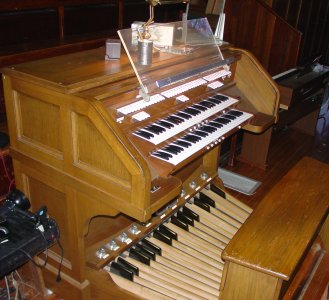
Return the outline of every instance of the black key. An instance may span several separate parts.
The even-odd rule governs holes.
[[[199,199],[202,201],[215,208],[216,206],[215,201],[208,196],[201,192],[199,194]]]
[[[227,96],[219,94],[215,94],[217,95],[213,95],[212,97],[217,99],[220,100],[225,101],[229,99]]]
[[[215,104],[211,102],[204,100],[198,103],[199,104],[200,104],[208,108],[211,108],[215,106]]]
[[[168,117],[164,120],[166,120],[177,125],[182,124],[180,123],[184,122],[184,119],[183,119],[172,115]]]
[[[114,273],[115,274],[127,279],[131,281],[133,281],[134,273],[128,269],[124,267],[116,262],[112,262],[110,268],[110,272]]]
[[[178,140],[174,142],[173,143],[183,147],[186,148],[190,147],[192,144],[188,142],[179,140]]]
[[[142,262],[143,264],[150,265],[150,258],[149,258],[138,250],[139,249],[134,248],[130,248],[129,253],[129,257],[131,257],[136,260]]]
[[[194,219],[191,218],[186,215],[181,211],[178,211],[177,214],[177,218],[183,222],[189,225],[194,226]]]
[[[118,264],[131,271],[135,274],[133,275],[139,275],[139,271],[138,267],[135,266],[129,262],[128,262],[121,257],[118,257],[117,262]]]
[[[223,102],[222,101],[218,99],[211,97],[210,97],[206,100],[215,104],[219,104]]]
[[[184,112],[189,114],[195,116],[201,113],[202,112],[196,109],[194,109],[190,107],[189,107],[187,108],[186,108],[183,110]]]
[[[168,160],[173,157],[172,155],[166,152],[161,151],[157,151],[152,154],[155,155],[156,155],[167,160]]]
[[[161,149],[163,150],[170,153],[175,155],[178,154],[178,151],[175,150],[167,146]]]
[[[223,126],[223,125],[217,122],[212,121],[211,120],[208,124],[217,128],[222,128]]]
[[[200,130],[205,131],[209,133],[212,133],[218,131],[216,130],[218,129],[211,126],[206,125],[199,127]]]
[[[172,223],[181,228],[185,230],[186,231],[188,231],[188,224],[184,222],[180,219],[176,218],[178,217],[173,216],[172,218],[171,216],[171,223]]]
[[[197,136],[188,134],[188,135],[185,136],[181,138],[181,139],[185,140],[189,142],[195,143],[199,141],[200,139],[201,141],[201,138]]]
[[[155,252],[154,252],[140,244],[136,244],[135,246],[139,251],[150,259],[154,261],[156,256]]]
[[[230,121],[230,120],[220,117],[213,120],[213,121],[217,122],[221,124],[225,125],[231,122]]]
[[[224,116],[223,114],[223,117],[231,120],[234,120],[238,117],[229,114],[225,114]]]
[[[151,124],[153,125],[146,126],[144,129],[145,129],[152,132],[153,133],[158,134],[164,132],[165,130],[164,128],[156,125]]]
[[[153,232],[153,237],[169,245],[172,245],[172,239],[169,237],[160,232],[161,231],[156,230],[154,231]]]
[[[231,110],[226,113],[229,114],[236,116],[237,117],[244,115],[243,114],[243,112],[235,110]]]
[[[188,119],[192,118],[192,116],[186,113],[182,112],[178,112],[174,115],[178,115],[177,116],[188,120]]]
[[[168,129],[173,128],[174,126],[173,124],[162,120],[155,122],[159,125],[164,127]]]
[[[169,145],[163,148],[163,149],[169,152],[175,154],[177,154],[185,149],[181,148],[183,147],[180,147],[173,145]]]
[[[201,137],[205,137],[209,135],[209,133],[199,130],[195,130],[192,132],[190,133]]]
[[[149,241],[145,239],[144,238],[141,242],[144,247],[150,250],[159,255],[161,255],[162,251],[161,248]]]
[[[158,227],[158,229],[159,231],[173,240],[177,240],[177,233],[173,231],[164,225],[163,224]]]
[[[199,215],[187,207],[184,206],[183,209],[183,214],[192,219],[196,221],[199,221],[200,219]]]
[[[191,108],[194,108],[201,111],[206,111],[209,109],[201,105],[195,104],[191,106],[193,107]]]
[[[139,131],[135,131],[135,135],[136,134],[142,137],[149,139],[153,137],[154,137],[154,135],[148,132],[141,130],[137,130]]]

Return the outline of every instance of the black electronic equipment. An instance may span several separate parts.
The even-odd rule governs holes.
[[[27,210],[30,206],[29,199],[20,191],[16,189],[7,196],[7,197],[0,205],[0,278],[15,270],[38,254],[47,249],[59,239],[59,230],[55,221],[47,215],[47,207],[40,208],[35,214]]]

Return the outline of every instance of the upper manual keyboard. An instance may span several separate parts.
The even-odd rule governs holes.
[[[136,130],[133,134],[146,140],[156,145],[195,125],[203,122],[212,116],[230,107],[239,101],[237,100],[221,94],[217,94],[210,97],[174,113],[166,117],[146,126]]]

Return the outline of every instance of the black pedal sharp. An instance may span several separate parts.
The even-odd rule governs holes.
[[[153,251],[140,244],[136,244],[135,246],[141,253],[145,255],[150,259],[154,261],[156,256],[156,253]]]
[[[186,215],[181,211],[178,211],[177,214],[177,218],[183,222],[189,225],[194,226],[194,219],[193,219]]]
[[[215,201],[203,193],[201,192],[200,191],[199,196],[200,201],[202,201],[207,204],[210,205],[210,206],[215,208],[216,206]]]
[[[118,264],[131,271],[132,273],[133,271],[133,274],[138,276],[139,275],[139,271],[138,267],[135,266],[129,262],[128,262],[121,257],[118,257],[117,262]]]
[[[139,250],[135,248],[131,248],[129,251],[129,256],[137,260],[138,261],[142,262],[143,264],[150,265],[150,258],[148,257],[140,251]]]
[[[173,216],[172,218],[171,216],[171,222],[177,226],[185,230],[186,231],[188,231],[188,224],[177,218],[178,217]]]
[[[154,238],[155,238],[171,246],[172,244],[172,239],[169,237],[160,232],[161,231],[156,230],[152,232],[154,233],[153,234]]]
[[[145,239],[144,238],[141,242],[144,247],[150,250],[159,255],[163,254],[162,253],[161,248],[149,241]]]
[[[127,279],[131,281],[133,281],[134,273],[130,270],[124,267],[118,263],[116,262],[112,262],[110,268],[110,272],[111,272],[115,274]]]
[[[226,195],[225,192],[216,186],[212,184],[210,184],[210,190],[212,191],[223,198],[226,199]]]
[[[170,229],[164,225],[160,225],[158,228],[158,229],[160,232],[174,240],[177,240],[177,233]]]
[[[206,203],[200,200],[199,198],[195,197],[194,198],[194,204],[199,207],[208,212],[210,212],[210,206]]]
[[[199,222],[200,220],[200,219],[199,215],[187,207],[185,205],[183,208],[183,214],[184,214],[190,218],[194,220]]]

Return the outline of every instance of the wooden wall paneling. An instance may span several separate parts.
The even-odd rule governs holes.
[[[327,1],[323,0],[319,15],[319,21],[318,19],[319,24],[319,28],[317,32],[317,39],[315,43],[314,48],[315,52],[319,53],[323,56],[322,63],[324,63],[325,53],[326,50],[329,46],[329,1]]]
[[[299,52],[302,37],[301,33],[294,29],[290,26],[281,18],[277,18],[273,35],[273,39],[271,47],[271,52],[269,60],[268,70],[271,75],[275,75],[287,70],[296,66],[298,62]]]
[[[267,70],[270,62],[269,60],[271,51],[274,30],[276,19],[275,17],[269,10],[265,9],[263,5],[256,3],[255,12],[256,10],[256,22],[255,27],[253,31],[253,37],[252,41],[253,53],[262,63]]]
[[[5,12],[0,11],[0,53],[5,51],[11,45],[15,45],[19,48],[32,41],[39,41],[49,39],[56,39],[58,35],[59,31],[58,16],[56,8],[46,8],[48,9],[21,10],[17,11]]]
[[[64,40],[65,32],[64,23],[65,25],[65,15],[64,6],[62,5],[61,4],[58,8],[58,15],[59,31],[59,36],[60,40]]]
[[[290,1],[291,0],[273,0],[273,2],[272,6],[274,10],[279,15],[283,18],[285,18],[287,15],[289,5]]]
[[[308,1],[304,0],[301,9],[301,13],[298,24],[298,28],[303,34],[303,41],[299,60],[300,64],[304,64],[309,62],[313,60],[317,55],[323,54],[329,42],[328,27],[329,22],[328,19],[328,7],[329,5],[327,0],[319,1]]]
[[[298,55],[300,39],[300,33],[272,11],[269,7],[256,0],[248,0],[238,5],[232,0],[226,1],[225,11],[228,16],[224,34],[224,39],[236,46],[249,50],[256,56],[271,75],[274,75],[284,71],[296,65]]]
[[[307,46],[305,42],[309,36],[308,29],[311,25],[311,18],[310,13],[312,9],[312,1],[304,0],[303,0],[300,12],[300,14],[297,26],[298,30],[300,30],[303,34],[303,39],[304,43],[301,44],[301,47],[299,55],[299,62],[303,64],[304,63],[303,58],[304,57],[306,52]]]
[[[231,17],[227,18],[225,25],[224,39],[236,47],[240,47],[247,48],[242,46],[248,45],[248,41],[250,40],[250,36],[248,31],[247,26],[243,26],[243,24],[249,24],[250,21],[250,26],[254,26],[254,19],[250,20],[248,18],[248,13],[243,13],[244,11],[247,12],[248,6],[248,1],[244,1],[241,5],[235,5],[234,1],[226,1],[225,8],[225,13]]]
[[[118,22],[119,20],[118,7],[117,3],[98,3],[81,6],[75,5],[69,6],[65,6],[64,10],[65,20],[64,26],[65,36],[68,37],[78,35],[94,33],[99,33],[104,32],[104,35],[112,29],[113,33],[119,27]]]
[[[123,1],[123,14],[124,18],[123,19],[123,28],[130,28],[131,24],[135,21],[139,21],[146,22],[149,18],[149,7],[146,1],[139,0],[135,1],[127,0],[128,1]]]
[[[240,5],[236,5],[234,1],[226,1],[225,7],[225,11],[231,18],[227,18],[225,28],[224,35],[225,35],[224,39],[236,46],[244,49],[249,50],[251,44],[254,39],[253,33],[255,29],[256,25],[256,20],[251,1],[247,0]],[[253,14],[249,13],[253,10]],[[248,24],[248,26],[245,25]]]
[[[313,1],[312,14],[311,12],[309,31],[309,38],[305,43],[309,45],[309,52],[308,56],[310,60],[314,59],[314,57],[320,54],[317,50],[318,48],[319,42],[321,38],[320,34],[321,32],[321,28],[322,24],[321,19],[323,16],[323,9],[324,1],[322,0],[320,1]]]
[[[302,3],[302,0],[290,0],[288,6],[287,11],[286,18],[285,18],[289,24],[296,28],[298,23],[300,11]]]

